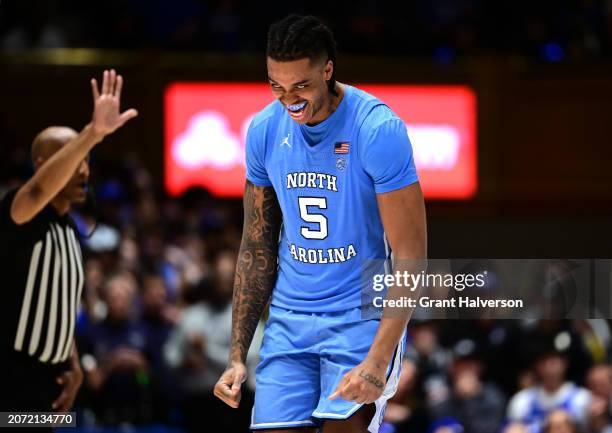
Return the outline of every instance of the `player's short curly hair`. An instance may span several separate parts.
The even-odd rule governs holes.
[[[336,43],[332,33],[322,21],[311,15],[305,16],[292,14],[269,26],[267,45],[267,56],[277,61],[291,61],[306,58],[313,60],[331,60],[334,66],[331,78],[327,82],[329,91],[335,95],[336,59]]]

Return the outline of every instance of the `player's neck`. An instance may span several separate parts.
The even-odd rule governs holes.
[[[337,95],[331,94],[333,93],[328,93],[328,100],[324,102],[324,108],[322,108],[320,116],[316,115],[312,122],[305,123],[308,126],[314,126],[324,121],[332,115],[335,111],[344,97],[345,89],[343,83],[336,82],[334,88]]]

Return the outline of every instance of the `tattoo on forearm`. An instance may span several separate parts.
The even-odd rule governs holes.
[[[280,208],[273,187],[258,187],[247,181],[244,199],[244,223],[242,239],[236,270],[233,295],[232,338],[230,359],[245,359],[256,328],[262,314],[268,302],[276,280],[279,233],[282,220]]]
[[[379,379],[373,375],[365,372],[364,370],[360,370],[359,376],[365,380],[365,381],[370,383],[377,387],[379,389],[383,389],[384,387],[384,383]]]

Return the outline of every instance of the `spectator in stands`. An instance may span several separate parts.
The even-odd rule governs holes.
[[[167,302],[167,292],[163,278],[156,274],[148,274],[143,278],[142,299],[142,314],[141,325],[145,339],[145,345],[144,350],[149,366],[154,409],[153,412],[155,420],[160,421],[171,422],[172,410],[177,399],[176,382],[165,362],[163,348],[178,318],[178,310]]]
[[[598,396],[605,399],[610,399],[612,392],[612,370],[610,366],[602,363],[603,364],[598,364],[592,367],[587,374],[587,378],[586,385],[589,390],[594,396]]]
[[[588,430],[592,433],[612,433],[612,411],[611,405],[612,383],[612,373],[609,365],[605,364],[599,364],[592,367],[587,375],[587,386],[592,396],[588,411]]]
[[[521,327],[516,344],[520,344],[523,349],[517,361],[521,363],[520,367],[526,372],[534,373],[533,361],[542,351],[542,347],[549,347],[554,351],[553,343],[558,345],[563,354],[566,364],[565,379],[577,383],[584,383],[586,373],[595,360],[586,346],[579,321],[574,321],[558,319],[521,320]],[[546,300],[542,298],[541,302],[549,306],[549,311],[543,310],[538,313],[546,317],[553,316],[561,312],[554,312],[556,302],[550,299]],[[534,378],[526,379],[524,383],[529,383],[528,386],[532,386]],[[558,282],[549,284],[560,290]],[[538,285],[533,288],[537,290]]]
[[[501,433],[529,433],[529,429],[528,426],[523,423],[519,422],[511,422],[502,427]]]
[[[418,321],[412,320],[409,328],[411,340],[406,350],[406,357],[414,363],[419,374],[417,378],[416,388],[419,395],[425,400],[428,405],[435,405],[446,398],[449,391],[445,381],[446,369],[451,359],[451,353],[439,344],[438,337],[438,332],[435,321],[429,320]]]
[[[416,385],[419,374],[415,364],[407,358],[404,358],[397,390],[392,399],[388,401],[384,416],[384,422],[381,427],[381,431],[387,431],[395,433],[407,433],[422,432],[426,431],[431,423],[426,406],[422,399],[417,392]],[[382,430],[384,426],[387,430]]]
[[[191,289],[190,297],[197,302],[185,309],[165,347],[165,355],[168,363],[175,371],[183,392],[183,411],[188,431],[202,432],[202,411],[206,410],[214,414],[207,418],[206,425],[210,431],[247,431],[250,423],[250,416],[252,393],[244,389],[242,397],[245,401],[238,410],[232,409],[213,396],[212,391],[219,375],[224,371],[229,355],[234,267],[236,262],[235,252],[228,250],[223,250],[218,253],[214,262],[214,276],[212,281],[202,280],[196,289]],[[246,363],[252,368],[256,365],[256,356],[262,336],[262,329],[258,329]]]
[[[464,433],[465,429],[464,428],[459,421],[453,418],[443,418],[433,422],[428,431],[430,433]]]
[[[145,356],[146,336],[135,317],[134,298],[137,293],[135,280],[130,274],[118,274],[109,278],[104,285],[103,294],[107,309],[107,316],[100,322],[90,324],[79,333],[86,382],[92,393],[93,408],[99,421],[106,425],[117,425],[122,423],[139,424],[149,423],[152,419],[152,414],[149,363]]]
[[[482,359],[475,342],[470,339],[463,339],[456,343],[453,350],[454,358],[449,367],[449,373],[452,391],[445,399],[430,408],[432,418],[436,420],[447,418],[456,419],[463,427],[466,433],[494,433],[498,431],[504,417],[505,397],[496,385],[492,383],[485,383],[481,380],[484,368]]]
[[[566,410],[562,409],[555,409],[548,414],[544,423],[543,429],[543,433],[577,433],[578,428],[576,423],[570,414]]]
[[[558,337],[541,341],[539,345],[539,351],[533,364],[536,383],[532,386],[522,390],[513,396],[508,407],[507,416],[510,421],[522,422],[538,430],[542,428],[547,415],[556,409],[561,409],[567,412],[579,426],[585,427],[587,419],[587,409],[590,402],[590,393],[567,379],[567,371],[568,365],[566,356],[564,351],[569,347],[569,343],[562,338]]]

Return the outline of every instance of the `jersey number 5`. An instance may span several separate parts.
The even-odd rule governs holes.
[[[319,230],[312,230],[308,227],[302,225],[300,233],[305,239],[315,239],[320,240],[325,239],[328,235],[328,228],[327,219],[322,213],[317,213],[309,212],[309,207],[316,207],[320,209],[327,209],[327,202],[325,197],[298,197],[298,201],[301,218],[306,222],[319,224]]]

